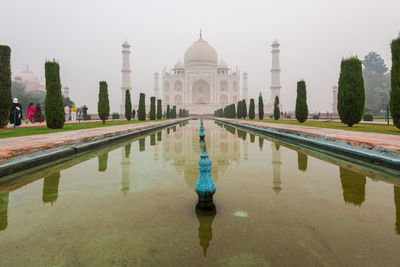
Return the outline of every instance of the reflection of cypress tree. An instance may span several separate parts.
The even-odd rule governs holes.
[[[126,145],[125,146],[125,158],[129,158],[130,157],[131,147],[131,143],[130,143]]]
[[[139,151],[141,152],[145,151],[145,138],[143,138],[139,140]]]
[[[278,152],[280,148],[280,145],[277,143],[275,143],[275,147]]]
[[[98,157],[98,171],[101,172],[105,172],[107,169],[108,153],[105,153],[99,156]]]
[[[207,210],[201,209],[196,206],[195,212],[199,223],[199,229],[198,227],[199,233],[200,245],[203,249],[204,258],[205,256],[206,258],[207,251],[209,244],[212,239],[212,223],[216,215],[216,209],[214,203],[213,206],[209,209]]]
[[[170,128],[167,128],[167,134],[171,133],[170,132]]]
[[[172,127],[173,132],[176,132],[176,125]]]
[[[157,141],[160,142],[162,141],[162,132],[160,131],[158,132],[157,133]]]
[[[0,231],[4,230],[7,228],[8,224],[8,209],[9,197],[9,193],[1,193],[0,196]]]
[[[245,141],[247,136],[247,132],[239,129],[237,129],[237,133],[239,138],[243,139],[243,141]]]
[[[303,153],[298,151],[297,153],[298,155],[298,169],[304,172],[308,169],[307,168],[308,159],[307,155]]]
[[[156,140],[155,136],[156,138],[155,134],[152,134],[150,137],[150,146],[155,146],[156,142]]]
[[[250,142],[253,143],[255,142],[255,135],[254,134],[250,134]]]
[[[56,171],[58,172],[53,173],[48,176],[44,178],[43,190],[42,199],[43,203],[52,203],[52,204],[57,200],[58,196],[58,189],[60,177],[60,171]]]
[[[259,136],[259,145],[260,151],[262,151],[264,140],[263,138]]]
[[[342,185],[344,202],[350,203],[356,206],[360,206],[365,200],[365,194],[366,176],[359,174],[344,168],[340,167],[340,177]]]
[[[396,232],[399,236],[400,234],[400,187],[395,185],[394,186],[394,199],[396,210]]]
[[[229,132],[234,135],[236,132],[236,128],[233,127],[229,125],[226,124],[222,126]]]

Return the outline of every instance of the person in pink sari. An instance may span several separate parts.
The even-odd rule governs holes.
[[[27,120],[24,122],[27,123],[30,121],[32,122],[33,118],[34,119],[36,115],[36,109],[34,105],[32,104],[34,103],[30,103],[30,104],[27,110]]]

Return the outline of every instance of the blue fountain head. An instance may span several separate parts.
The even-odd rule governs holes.
[[[198,208],[208,208],[214,205],[213,202],[213,196],[216,190],[216,185],[211,176],[212,162],[209,158],[206,149],[206,145],[204,145],[202,153],[200,154],[199,167],[199,171],[200,171],[198,179],[196,183],[195,189],[198,196]]]
[[[203,125],[201,121],[200,130],[200,135],[199,133],[200,140],[204,140],[205,136],[204,126]]]

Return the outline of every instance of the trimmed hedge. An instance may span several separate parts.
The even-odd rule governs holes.
[[[156,98],[154,96],[150,98],[150,120],[155,120],[156,118],[156,108],[155,104],[156,106],[155,102]]]
[[[263,99],[261,93],[260,94],[258,100],[258,116],[261,121],[264,117],[264,108]]]
[[[11,52],[10,46],[0,45],[0,128],[6,127],[8,125],[10,112],[12,103],[11,84],[12,86],[11,77],[10,56]]]
[[[144,93],[140,93],[139,103],[138,112],[138,118],[141,122],[142,121],[146,120],[146,114],[145,99],[145,95]]]
[[[297,82],[297,94],[295,112],[296,119],[301,123],[305,122],[307,120],[308,116],[308,108],[307,101],[306,88],[306,84],[304,80],[302,80]]]
[[[162,101],[163,100],[159,99],[157,101],[157,117],[158,121],[160,119],[162,119]]]
[[[128,121],[130,121],[132,117],[132,107],[131,98],[129,90],[126,90],[125,101],[125,116]]]
[[[249,117],[252,121],[255,117],[255,105],[253,97],[252,99],[250,99],[249,113]]]
[[[45,105],[45,110],[46,124],[48,128],[54,129],[58,129],[63,128],[65,121],[65,115],[62,95],[61,90],[61,85],[59,71],[59,64],[56,62],[49,62],[49,61],[45,63],[46,92]]]
[[[398,38],[392,41],[391,44],[392,60],[391,81],[390,104],[389,102],[390,107],[390,111],[393,119],[393,123],[396,127],[400,129],[400,36]]]

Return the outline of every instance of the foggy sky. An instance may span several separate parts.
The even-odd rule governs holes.
[[[126,37],[131,46],[131,57],[133,101],[136,105],[139,92],[145,92],[147,100],[153,93],[153,75],[155,71],[161,72],[164,66],[171,69],[190,45],[199,38],[199,29],[203,28],[203,37],[233,70],[237,65],[242,73],[245,69],[248,73],[249,98],[256,98],[261,91],[265,98],[264,103],[269,102],[271,57],[271,44],[275,37],[280,42],[281,82],[281,101],[285,110],[294,110],[296,93],[296,82],[300,79],[306,80],[309,111],[331,111],[333,85],[337,84],[341,58],[356,55],[361,59],[370,51],[377,51],[383,58],[387,66],[391,67],[390,41],[396,37],[400,30],[400,0],[284,0],[278,1],[256,0],[180,0],[137,1],[107,0],[2,0],[0,14],[0,44],[10,45],[12,52],[12,73],[17,74],[28,66],[39,78],[44,76],[44,64],[46,59],[56,59],[60,64],[62,84],[70,86],[70,97],[79,105],[88,104],[90,113],[96,113],[99,81],[104,80],[108,83],[112,111],[118,111],[121,99],[121,85],[122,43]]]

